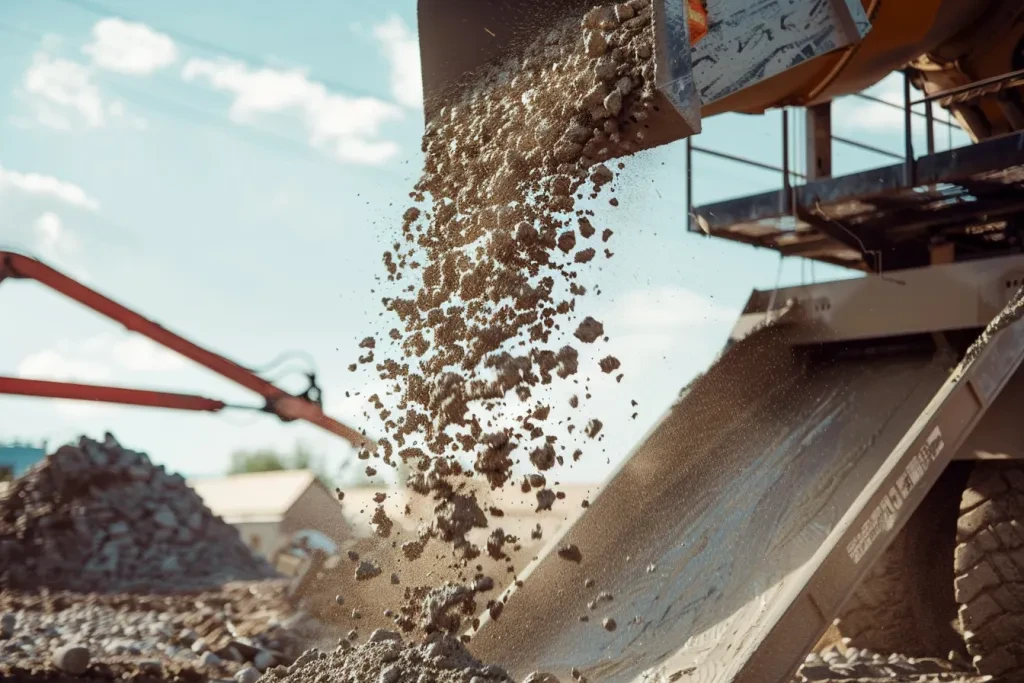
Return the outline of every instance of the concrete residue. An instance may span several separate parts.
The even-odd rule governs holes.
[[[463,618],[474,614],[476,607],[475,598],[476,592],[472,587],[451,583],[447,583],[428,592],[422,601],[421,614],[421,627],[428,633],[435,631],[454,632],[460,628]]]
[[[349,681],[363,683],[415,683],[431,681],[435,683],[514,683],[507,673],[499,667],[491,665],[486,666],[474,658],[456,638],[437,631],[422,644],[404,643],[398,633],[378,631],[371,635],[366,643],[358,646],[340,645],[330,654],[316,650],[310,650],[300,656],[292,666],[269,669],[261,680],[265,683],[306,683],[310,681]]]

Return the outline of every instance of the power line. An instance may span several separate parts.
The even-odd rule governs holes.
[[[107,17],[116,15],[126,20],[147,24],[179,42],[203,50],[230,57],[236,60],[269,68],[275,68],[267,60],[221,44],[195,37],[183,32],[157,27],[136,16],[129,15],[106,7],[88,0],[55,0],[59,2],[73,6],[97,16]],[[352,94],[379,99],[378,95],[367,90],[337,81],[318,78],[319,82],[337,91],[346,91]]]

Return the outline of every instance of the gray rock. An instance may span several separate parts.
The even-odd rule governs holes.
[[[153,516],[153,521],[160,526],[166,528],[172,528],[178,526],[178,520],[170,506],[164,505],[157,510]]]
[[[235,674],[234,679],[237,683],[256,683],[259,679],[261,675],[257,669],[250,666],[241,669]]]
[[[256,653],[252,660],[254,666],[261,671],[265,671],[273,665],[275,661],[275,657],[273,653],[263,649],[262,649]]]
[[[377,629],[371,633],[367,641],[369,643],[376,643],[388,641],[394,641],[401,642],[402,640],[401,635],[397,632],[385,629]]]
[[[203,638],[196,638],[191,645],[191,650],[197,654],[201,654],[209,650],[209,646]]]
[[[13,636],[17,623],[17,617],[12,613],[4,613],[0,618],[0,638],[10,638]]]
[[[91,657],[89,649],[80,645],[67,645],[54,652],[52,660],[54,665],[60,670],[72,675],[82,675],[88,668]]]
[[[402,670],[398,665],[392,664],[380,672],[378,679],[379,683],[395,683],[402,677]]]
[[[224,663],[222,659],[211,651],[208,650],[203,652],[199,660],[200,666],[206,668],[217,667]]]
[[[140,671],[154,675],[162,675],[163,671],[163,664],[158,660],[142,660],[137,663],[137,665]]]

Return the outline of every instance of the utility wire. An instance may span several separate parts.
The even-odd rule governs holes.
[[[73,6],[95,15],[104,17],[119,16],[126,20],[147,24],[179,42],[199,49],[230,57],[236,60],[266,67],[274,68],[268,60],[228,47],[181,32],[154,26],[139,18],[88,0],[54,0],[64,4]],[[367,97],[380,98],[375,93],[351,85],[317,77],[317,80],[335,90]]]

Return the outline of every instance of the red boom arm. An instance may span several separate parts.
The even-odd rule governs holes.
[[[35,259],[11,252],[0,251],[0,283],[6,278],[32,279],[122,325],[130,331],[140,334],[165,347],[262,396],[265,401],[264,411],[275,414],[284,421],[305,420],[345,439],[357,447],[374,448],[374,444],[359,432],[324,414],[320,406],[304,397],[293,396],[244,367],[219,355],[202,348]],[[0,393],[98,401],[189,410],[217,411],[227,406],[222,402],[198,396],[88,385],[0,377]]]

